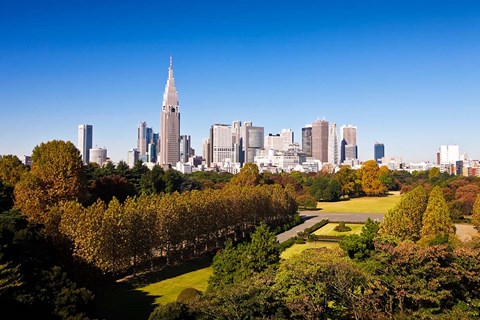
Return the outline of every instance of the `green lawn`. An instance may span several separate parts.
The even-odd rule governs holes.
[[[205,291],[208,284],[208,279],[212,273],[212,267],[209,267],[201,269],[195,271],[183,274],[179,276],[154,283],[148,285],[137,289],[138,290],[147,293],[147,295],[156,297],[155,298],[154,304],[165,304],[176,300],[181,291],[191,287],[201,291]]]
[[[383,197],[368,197],[356,198],[335,202],[319,202],[317,206],[320,209],[325,212],[340,212],[363,213],[386,213],[390,209],[394,207],[399,201],[401,196],[399,191],[394,192],[390,192],[390,195]]]
[[[298,254],[307,249],[314,248],[319,248],[323,247],[330,248],[338,248],[338,242],[327,242],[317,241],[315,242],[308,242],[304,244],[295,244],[291,247],[287,248],[286,250],[282,252],[281,257],[283,259],[288,259],[292,256]]]
[[[211,259],[206,258],[204,259],[198,259],[178,265],[168,266],[159,271],[141,274],[136,277],[130,277],[123,280],[106,284],[98,287],[95,293],[96,318],[102,319],[131,320],[148,319],[149,315],[159,303],[167,303],[175,300],[180,292],[187,287],[193,287],[202,291],[206,289],[208,279],[212,272],[211,266]]]
[[[350,227],[352,231],[344,232],[338,232],[334,230],[335,227],[339,225],[339,223],[329,223],[314,232],[315,235],[326,236],[338,236],[340,237],[353,234],[360,234],[363,226],[363,224],[348,224],[347,222],[346,226]]]

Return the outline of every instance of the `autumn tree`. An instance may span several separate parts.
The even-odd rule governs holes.
[[[233,176],[230,183],[237,185],[244,186],[254,186],[259,184],[260,178],[258,166],[254,163],[245,163],[243,167],[241,168],[240,172]]]
[[[423,241],[428,241],[436,238],[447,237],[455,233],[454,227],[451,219],[449,210],[442,193],[441,189],[438,187],[434,187],[431,191],[426,210],[424,214],[421,235]]]
[[[79,199],[84,195],[84,182],[82,179],[82,163],[80,153],[76,147],[71,142],[67,141],[53,140],[35,147],[32,153],[32,164],[30,172],[23,175],[22,178],[15,188],[15,206],[30,218],[37,222],[43,223],[45,219],[44,214],[50,207],[61,201],[65,201]]]
[[[352,169],[347,165],[341,166],[339,171],[335,174],[335,178],[340,182],[341,188],[342,196],[347,197],[358,197],[361,192],[361,181],[358,177],[356,171]]]
[[[403,195],[401,199],[397,205],[386,213],[381,224],[380,233],[382,236],[388,235],[393,236],[402,241],[405,240],[409,240],[416,241],[420,239],[422,227],[423,216],[427,206],[428,198],[426,189],[422,186],[418,186],[411,191]]]
[[[20,180],[23,173],[27,171],[26,166],[19,160],[17,156],[13,155],[5,155],[0,157],[0,181],[6,186],[14,187]]]
[[[369,160],[364,163],[363,164],[361,169],[359,169],[359,173],[361,177],[362,189],[364,193],[368,196],[376,196],[385,195],[387,189],[384,184],[380,181],[379,177],[380,175],[380,171],[377,162],[373,160]]]
[[[476,198],[473,208],[472,223],[478,228],[476,229],[480,229],[480,193],[479,193]]]

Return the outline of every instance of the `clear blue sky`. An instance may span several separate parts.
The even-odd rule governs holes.
[[[341,124],[358,125],[359,156],[361,160],[372,159],[374,141],[384,142],[387,156],[403,156],[406,161],[433,160],[440,144],[459,144],[461,151],[476,159],[480,158],[478,126],[480,105],[480,3],[476,1],[277,1],[71,1],[42,1],[2,0],[0,6],[0,154],[28,155],[36,144],[53,139],[70,140],[76,144],[78,123],[94,125],[94,145],[108,148],[109,156],[115,161],[126,158],[128,149],[136,146],[137,124],[144,120],[158,132],[163,92],[167,76],[169,56],[173,54],[176,83],[180,101],[182,134],[191,134],[197,153],[201,154],[201,140],[207,136],[211,124],[250,120],[272,134],[284,128],[293,128],[297,142],[301,142],[301,126],[320,118]]]

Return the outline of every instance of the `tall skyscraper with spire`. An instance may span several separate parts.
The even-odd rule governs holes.
[[[170,57],[170,65],[168,73],[168,77],[163,98],[162,111],[161,110],[160,155],[159,164],[170,164],[174,165],[180,161],[180,117],[178,99],[178,93],[177,93],[174,81],[172,63],[172,57]]]

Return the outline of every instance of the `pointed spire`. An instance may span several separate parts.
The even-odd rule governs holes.
[[[178,98],[174,81],[173,70],[173,59],[171,55],[170,57],[170,65],[168,71],[168,77],[167,82],[165,88],[163,102],[163,106],[170,106],[177,107],[178,105]]]

